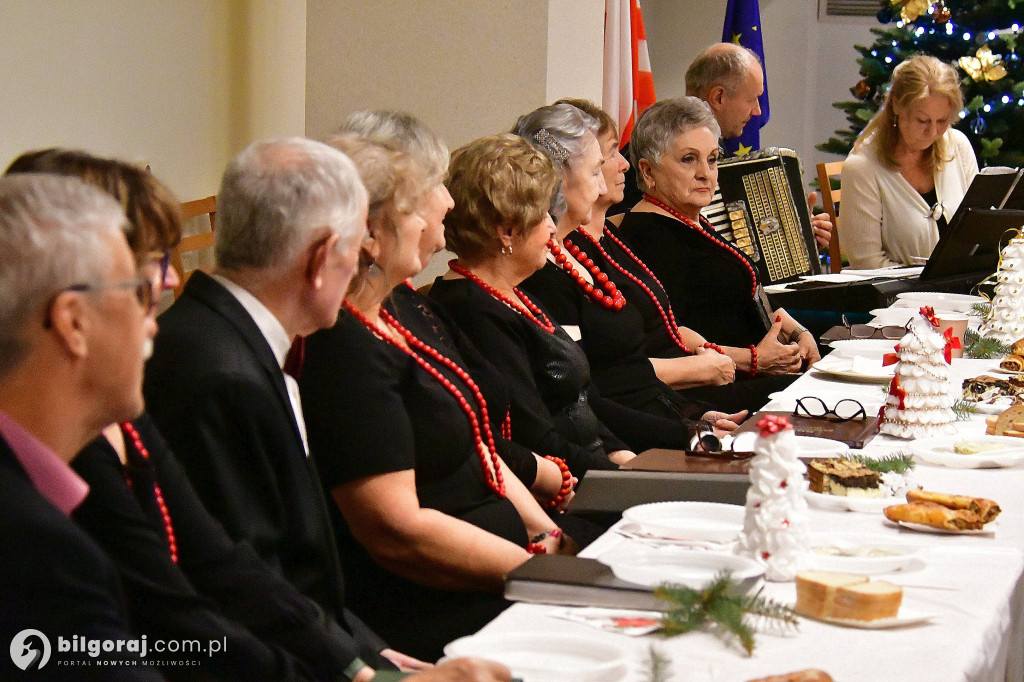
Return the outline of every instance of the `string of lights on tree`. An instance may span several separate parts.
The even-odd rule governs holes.
[[[968,136],[982,165],[1024,166],[1024,59],[1018,53],[1018,42],[1024,19],[1024,0],[880,0],[881,8],[876,17],[886,27],[870,29],[878,37],[872,46],[854,46],[861,55],[859,59],[861,79],[850,90],[856,100],[833,103],[835,107],[844,111],[850,126],[816,147],[821,151],[844,155],[849,153],[858,135],[883,103],[893,69],[905,59],[920,53],[930,54],[954,66],[962,78],[965,106],[954,125]]]

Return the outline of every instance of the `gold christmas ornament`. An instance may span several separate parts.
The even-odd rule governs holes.
[[[920,15],[928,12],[931,8],[931,0],[906,0],[904,3],[903,0],[892,0],[891,4],[895,7],[903,3],[900,9],[901,17],[904,22],[909,23],[917,19]]]
[[[978,49],[975,57],[966,56],[959,59],[958,64],[976,82],[987,80],[991,82],[1002,79],[1007,75],[1007,71],[1002,61],[1002,55],[994,55],[987,44]]]

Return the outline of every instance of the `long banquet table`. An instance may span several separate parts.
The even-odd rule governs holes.
[[[809,668],[821,668],[839,682],[879,681],[1024,681],[1024,475],[1024,464],[1012,468],[961,470],[919,463],[914,471],[915,483],[932,490],[988,497],[997,501],[1003,510],[990,535],[960,535],[921,533],[889,525],[881,514],[810,510],[810,531],[867,533],[922,545],[921,557],[911,568],[877,577],[905,586],[903,609],[935,614],[927,623],[895,629],[870,630],[839,627],[801,617],[798,631],[790,633],[758,632],[756,652],[749,658],[736,644],[730,645],[704,632],[668,638],[657,635],[630,637],[555,617],[564,607],[520,603],[512,606],[480,632],[491,636],[515,633],[570,633],[590,639],[594,647],[617,647],[626,652],[631,669],[629,680],[645,680],[651,645],[670,659],[674,680],[744,680]],[[812,370],[767,405],[765,409],[792,409],[795,398],[817,395],[829,403],[848,397],[859,399],[872,414],[884,400],[884,387],[879,384],[853,383],[825,378]],[[963,379],[985,373],[998,364],[995,360],[953,360],[951,381],[958,391]],[[580,554],[596,558],[631,541],[612,529]],[[879,455],[906,449],[907,441],[878,435],[863,449],[864,454]],[[766,583],[764,595],[794,604],[796,587],[791,583]],[[956,424],[962,437],[985,433],[984,414]]]

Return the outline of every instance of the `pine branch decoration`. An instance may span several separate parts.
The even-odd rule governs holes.
[[[1002,343],[996,339],[984,338],[976,330],[968,329],[964,334],[964,356],[968,358],[981,359],[991,359],[1004,357],[1010,353],[1011,349],[1010,345]]]
[[[902,451],[900,451],[877,458],[873,458],[860,454],[852,454],[844,455],[844,458],[858,463],[877,473],[883,473],[894,472],[902,474],[916,467],[916,463],[913,459],[911,455]]]
[[[647,679],[651,682],[667,682],[671,679],[670,666],[670,658],[663,653],[660,649],[653,644],[648,647],[648,655],[645,665],[645,671]]]
[[[792,608],[758,594],[751,596],[742,595],[728,571],[721,571],[704,588],[699,590],[679,585],[665,584],[655,590],[655,595],[669,602],[674,606],[663,616],[661,633],[668,635],[684,634],[700,629],[707,629],[726,642],[737,640],[749,656],[755,648],[754,627],[747,617],[786,629],[797,627],[798,621]]]
[[[977,402],[963,399],[957,399],[953,404],[952,408],[956,416],[957,421],[966,421],[970,419],[972,415],[977,414]]]

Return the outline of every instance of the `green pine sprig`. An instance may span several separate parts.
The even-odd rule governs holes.
[[[673,607],[663,616],[661,633],[668,635],[678,635],[705,628],[726,642],[737,640],[750,656],[755,648],[754,625],[746,617],[753,616],[755,621],[762,621],[786,629],[797,627],[798,623],[795,613],[791,607],[761,596],[760,592],[752,596],[743,595],[728,571],[721,571],[701,590],[679,585],[665,584],[655,590],[655,595],[671,603]]]
[[[991,303],[987,302],[977,303],[972,304],[969,315],[977,317],[987,318],[991,310]]]
[[[916,464],[911,455],[905,452],[900,451],[877,458],[873,458],[860,454],[845,454],[844,458],[858,463],[877,473],[883,473],[894,472],[902,474],[914,468]]]
[[[1011,349],[1010,345],[1002,343],[996,339],[986,338],[982,337],[977,331],[969,329],[964,333],[964,356],[969,358],[982,359],[991,359],[1004,357],[1010,353]]]
[[[647,680],[650,682],[669,682],[671,677],[670,666],[672,660],[653,644],[648,647],[648,655],[644,666]]]
[[[957,421],[967,421],[978,412],[977,407],[977,402],[963,399],[958,399],[953,402],[952,408],[956,416]]]

